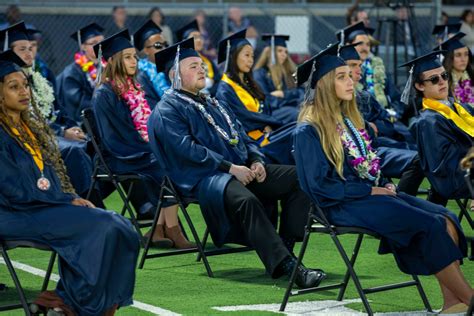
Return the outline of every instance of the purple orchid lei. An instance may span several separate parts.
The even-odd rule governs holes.
[[[337,130],[341,138],[341,141],[345,149],[345,151],[349,156],[349,163],[356,171],[359,177],[363,179],[367,179],[374,182],[377,186],[381,173],[380,159],[376,154],[376,152],[371,145],[371,140],[365,129],[359,129],[358,131],[349,119],[345,118],[346,124],[351,131],[351,132],[343,128],[341,124],[337,124]]]
[[[455,85],[454,92],[455,96],[460,103],[468,104],[472,106],[474,106],[474,83],[469,79],[464,79],[466,80],[461,80]]]

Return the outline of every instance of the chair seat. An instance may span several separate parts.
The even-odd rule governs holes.
[[[381,236],[375,232],[360,227],[344,226],[334,226],[328,227],[324,226],[319,223],[316,223],[311,226],[311,230],[314,232],[324,233],[329,234],[333,231],[338,235],[349,234],[363,234],[371,236],[376,238],[380,240]]]
[[[18,248],[32,248],[45,251],[52,251],[53,249],[47,245],[46,244],[34,241],[22,240],[15,240],[13,241],[2,241],[2,245],[3,244],[5,249],[8,250]]]

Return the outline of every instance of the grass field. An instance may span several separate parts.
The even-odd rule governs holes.
[[[218,311],[212,308],[219,306],[281,303],[287,283],[287,278],[274,280],[265,275],[264,268],[254,251],[208,258],[216,278],[209,278],[202,263],[196,262],[196,253],[148,260],[143,270],[137,270],[137,276],[134,299],[176,313],[190,315],[222,315],[226,314],[241,315],[269,315],[270,311],[249,311],[227,312]],[[361,250],[356,268],[363,285],[370,286],[404,281],[410,278],[399,271],[391,255],[377,255],[378,240],[366,238]],[[328,236],[312,234],[304,265],[324,269],[328,274],[328,282],[338,282],[345,271],[343,263]],[[394,312],[422,310],[423,306],[415,288],[410,288],[369,295],[373,310],[377,312]],[[46,268],[50,254],[39,251],[21,249],[10,252],[11,259],[43,270]],[[441,298],[438,284],[434,277],[422,277],[421,280],[433,308],[440,308]],[[23,271],[18,271],[19,277],[29,297],[34,298],[42,282],[42,278]],[[4,264],[0,264],[0,283],[5,283],[11,288],[5,292],[0,292],[0,305],[15,300],[17,296]],[[301,301],[335,300],[336,296],[334,291],[290,298],[290,302]],[[203,220],[197,206],[190,206],[189,210],[200,235],[204,232]],[[474,262],[466,261],[462,268],[469,282],[474,285]],[[120,309],[119,315],[154,315],[134,307]],[[112,209],[119,209],[120,205],[116,196],[112,195],[105,203]],[[351,235],[342,238],[345,247],[352,247],[355,240]],[[350,282],[346,298],[357,298],[354,286]],[[363,312],[362,303],[350,303],[347,307]],[[9,311],[1,315],[23,315],[23,311]],[[457,206],[451,202],[448,207],[457,213]],[[464,226],[468,235],[473,235],[473,231]],[[49,286],[54,289],[54,281]]]

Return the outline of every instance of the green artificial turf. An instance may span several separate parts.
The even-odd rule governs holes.
[[[134,300],[160,307],[177,313],[189,315],[230,314],[237,315],[266,315],[270,313],[253,311],[225,312],[217,311],[211,308],[217,306],[281,303],[287,283],[287,278],[275,280],[266,275],[263,266],[254,251],[210,257],[209,262],[215,274],[215,278],[209,278],[202,263],[196,262],[196,254],[188,254],[147,260],[143,270],[137,270],[137,275]],[[373,286],[404,281],[411,278],[399,271],[391,255],[377,255],[378,241],[367,237],[362,246],[356,267],[363,286]],[[343,263],[329,237],[325,235],[312,234],[304,262],[306,266],[324,269],[328,274],[328,279],[324,283],[339,282],[345,271]],[[373,310],[377,312],[388,312],[422,310],[423,305],[414,287],[369,295]],[[10,252],[11,259],[45,270],[49,259],[49,253],[26,249],[19,249]],[[437,280],[433,277],[421,277],[422,283],[433,308],[439,308],[442,302]],[[43,278],[18,270],[19,277],[28,296],[35,298]],[[16,295],[5,265],[0,265],[0,283],[5,283],[11,288],[6,292],[0,292],[0,305],[15,300]],[[290,301],[336,300],[336,291],[330,291],[290,298]],[[188,208],[199,234],[203,234],[205,227],[198,206],[192,205]],[[474,285],[474,262],[466,261],[462,268],[470,283]],[[128,306],[120,310],[119,315],[146,315],[151,314]],[[106,202],[110,209],[120,209],[119,198],[113,194]],[[346,249],[353,246],[355,240],[354,236],[345,236],[341,238]],[[355,289],[351,281],[345,298],[358,298]],[[352,303],[347,306],[353,309],[363,311],[362,303]],[[2,315],[23,315],[22,311],[3,312]],[[452,202],[447,206],[458,213],[457,206]],[[474,234],[463,222],[467,235]],[[54,289],[54,281],[49,286]]]

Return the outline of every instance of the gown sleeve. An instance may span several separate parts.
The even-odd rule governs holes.
[[[61,91],[62,95],[63,104],[70,118],[77,122],[82,121],[81,116],[82,109],[83,110],[91,107],[91,96],[86,90],[84,84],[88,84],[88,82],[84,82],[83,74],[79,73],[79,70],[74,67],[74,64],[69,67],[65,69],[66,73],[63,74],[62,79]]]
[[[298,176],[302,188],[320,207],[327,207],[336,205],[345,201],[362,198],[371,194],[372,186],[366,183],[360,182],[351,182],[341,179],[327,159],[321,145],[319,137],[315,128],[307,124],[301,124],[296,128],[294,139],[294,152]]]

